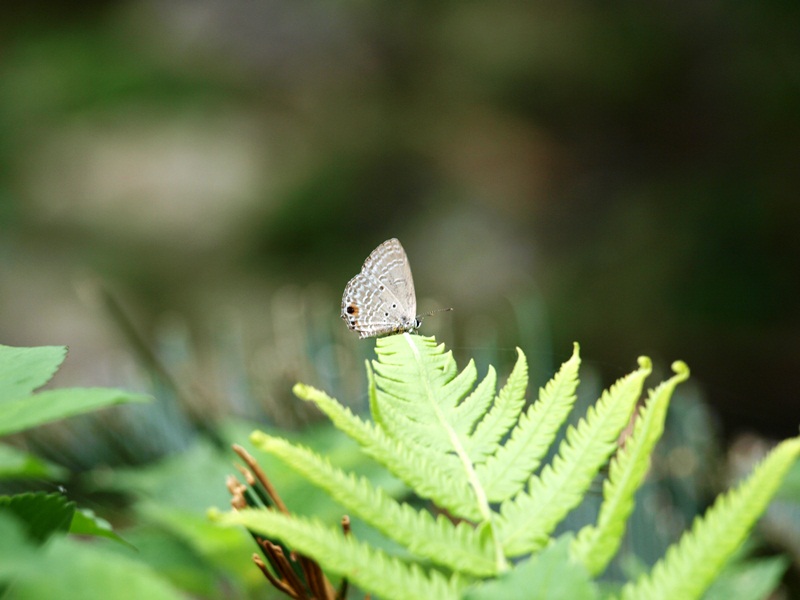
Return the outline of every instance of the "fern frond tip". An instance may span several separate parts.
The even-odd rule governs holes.
[[[641,370],[642,369],[649,371],[653,370],[652,369],[652,361],[649,357],[645,356],[640,356],[637,361]]]
[[[294,395],[301,399],[307,399],[308,392],[311,388],[307,385],[302,383],[297,383],[293,386],[292,391]]]
[[[251,433],[249,437],[250,442],[254,445],[259,446],[259,447],[263,445],[269,437],[267,434],[259,430],[256,430]]]
[[[673,371],[680,377],[680,381],[684,381],[688,378],[690,374],[690,370],[687,364],[681,360],[677,360],[672,363],[671,367]]]

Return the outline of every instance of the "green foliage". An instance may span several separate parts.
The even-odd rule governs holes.
[[[725,563],[743,542],[752,526],[765,509],[780,485],[784,476],[800,454],[800,438],[793,438],[780,443],[762,462],[747,479],[735,489],[719,497],[703,518],[696,519],[690,531],[683,536],[677,545],[670,548],[663,560],[656,564],[651,573],[624,588],[622,598],[628,600],[670,598],[696,598],[702,595],[723,567]]]
[[[575,403],[580,361],[578,349],[526,409],[527,363],[522,351],[506,384],[497,392],[493,368],[479,384],[473,361],[459,373],[451,354],[431,338],[405,334],[377,340],[377,359],[367,364],[370,402],[374,422],[365,421],[321,391],[298,383],[294,393],[318,406],[335,424],[417,495],[449,513],[449,517],[396,500],[364,478],[343,471],[312,450],[257,431],[250,441],[326,492],[341,505],[405,549],[404,560],[303,517],[250,509],[215,516],[227,525],[236,523],[312,558],[326,569],[386,598],[453,597],[464,592],[468,598],[593,598],[616,593],[597,586],[590,578],[602,573],[616,554],[649,465],[650,456],[663,431],[666,413],[675,387],[689,377],[688,367],[679,361],[673,365],[675,375],[649,392],[640,410],[635,410],[651,368],[649,359],[639,358],[639,368],[612,385],[574,426],[568,426],[552,461],[542,465]],[[800,452],[800,438],[782,443],[742,486],[722,497],[651,571],[620,590],[623,598],[700,598],[722,571],[726,561],[741,544]],[[611,460],[598,518],[572,536],[554,538],[555,527],[582,501],[597,473]],[[780,564],[744,566],[757,575],[759,590],[776,584]],[[631,433],[621,445],[618,439],[633,418]],[[509,559],[523,556],[528,558],[512,567]]]
[[[34,390],[48,382],[66,357],[66,347],[17,348],[0,345],[0,436],[18,432],[43,424],[115,404],[148,401],[148,396],[104,388],[55,389],[33,394]]]
[[[75,504],[69,501],[61,494],[28,493],[11,496],[0,496],[0,513],[14,515],[24,527],[28,538],[37,543],[42,543],[57,532],[67,533],[75,511]]]
[[[604,485],[604,499],[596,525],[583,527],[572,546],[572,555],[579,558],[593,574],[601,573],[616,552],[624,532],[624,526],[634,507],[634,494],[644,481],[648,466],[648,459],[662,433],[669,401],[677,384],[689,377],[688,369],[681,362],[672,365],[678,374],[651,391],[645,404],[639,413],[632,434],[611,462],[608,479]]]
[[[22,450],[5,444],[0,444],[0,480],[7,479],[42,479],[59,480],[65,478],[67,473],[65,469]]]
[[[117,541],[125,544],[129,544],[115,532],[108,521],[98,516],[92,511],[88,509],[79,509],[74,511],[70,525],[69,532],[76,535],[102,537]]]
[[[0,564],[7,555],[23,558],[15,560],[13,581],[10,586],[11,598],[71,598],[85,600],[122,600],[128,598],[145,598],[159,600],[177,600],[183,597],[167,581],[137,561],[110,552],[104,547],[81,543],[70,537],[57,537],[42,549],[32,549],[26,539],[0,518]],[[5,579],[4,569],[0,567],[0,583]],[[12,536],[3,536],[3,530],[14,532]]]
[[[723,571],[720,577],[716,579],[703,596],[703,600],[727,600],[733,598],[769,598],[780,582],[783,575],[789,565],[789,558],[784,556],[777,556],[734,563]]]
[[[584,566],[578,562],[569,560],[570,546],[569,539],[565,537],[516,566],[513,570],[507,572],[494,579],[475,586],[464,595],[465,600],[493,600],[502,598],[504,600],[592,600],[599,597],[599,591],[590,578],[590,574]]]
[[[41,598],[49,597],[100,598],[148,597],[169,599],[180,597],[156,575],[135,562],[77,542],[65,535],[69,533],[113,540],[114,545],[122,541],[106,521],[86,510],[76,510],[76,504],[61,493],[34,492],[0,496],[0,586],[0,592],[11,589],[12,597]],[[15,348],[0,345],[0,435],[18,432],[28,428],[114,404],[147,401],[148,397],[116,390],[96,388],[54,389],[34,394],[35,389],[48,382],[67,355],[65,347]],[[0,446],[0,476],[9,479],[63,476],[64,470],[10,446]]]

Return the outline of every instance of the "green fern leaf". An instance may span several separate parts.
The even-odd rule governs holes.
[[[300,554],[313,557],[325,571],[338,574],[365,589],[371,590],[383,597],[398,600],[417,600],[421,598],[433,598],[447,600],[459,598],[470,581],[456,574],[448,578],[436,570],[425,571],[416,564],[407,564],[396,558],[314,520],[288,515],[271,510],[246,509],[235,512],[223,513],[212,511],[209,516],[221,524],[243,526],[270,539],[278,539]]]
[[[476,372],[473,361],[459,374],[450,352],[444,352],[444,346],[435,344],[434,339],[406,334],[377,339],[376,349],[379,359],[372,363],[375,374],[376,401],[384,429],[397,441],[408,439],[445,457],[456,456],[471,491],[470,498],[441,496],[446,502],[444,507],[462,506],[466,500],[471,511],[469,517],[463,511],[456,514],[467,518],[475,517],[472,509],[477,508],[479,523],[484,524],[484,531],[492,540],[498,570],[505,570],[508,566],[503,552],[496,539],[496,529],[492,523],[495,517],[475,471],[475,465],[467,449],[468,432],[457,430],[455,424],[456,407],[468,394],[476,378]],[[506,385],[501,404],[507,404],[506,396],[524,400],[524,387],[527,383],[527,368],[521,350],[518,362],[524,365],[524,377],[518,375]],[[516,389],[522,379],[522,390]]]
[[[517,422],[525,403],[525,394],[528,382],[528,368],[526,359],[521,350],[517,347],[518,359],[506,383],[497,396],[491,409],[478,423],[473,434],[469,437],[465,445],[468,454],[472,461],[477,464],[482,462],[497,450],[499,442]]]
[[[584,527],[573,541],[571,548],[571,556],[585,565],[591,574],[597,574],[603,571],[616,552],[625,530],[625,524],[633,510],[635,495],[645,478],[649,465],[649,459],[654,447],[662,435],[668,406],[675,387],[689,377],[689,370],[683,362],[677,362],[672,365],[676,375],[659,385],[655,390],[651,390],[647,401],[636,420],[632,434],[611,462],[608,479],[604,485],[604,500],[600,509],[596,525]]]
[[[728,559],[745,539],[751,528],[767,506],[788,471],[800,455],[800,438],[792,438],[781,443],[760,463],[749,477],[735,488],[719,498],[703,517],[695,519],[690,531],[683,535],[678,543],[669,548],[664,558],[653,567],[651,573],[640,578],[636,583],[625,585],[621,596],[625,600],[669,600],[673,599],[690,600],[700,598]]]
[[[481,520],[482,513],[457,459],[450,454],[433,454],[422,447],[414,448],[389,437],[380,429],[354,415],[351,411],[323,392],[310,386],[296,384],[292,390],[299,398],[313,402],[330,418],[334,425],[359,443],[367,454],[379,462],[422,497],[431,499],[439,506],[462,518],[473,521]]]
[[[483,463],[476,468],[478,476],[486,490],[489,500],[493,502],[502,502],[520,491],[531,475],[539,466],[542,458],[547,452],[573,406],[576,399],[575,391],[578,383],[578,371],[580,363],[579,348],[575,343],[573,355],[539,394],[539,400],[535,403],[521,416],[508,441]]]
[[[549,539],[549,535],[566,514],[579,504],[597,472],[616,448],[616,440],[628,421],[641,392],[644,379],[651,373],[650,360],[641,356],[639,360],[640,368],[620,380],[604,393],[595,406],[588,409],[586,417],[579,422],[577,428],[569,427],[552,465],[546,465],[539,476],[532,476],[528,485],[528,490],[501,504],[501,517],[498,521],[501,543],[508,556],[517,556],[539,549]]]
[[[474,362],[470,362],[462,372],[458,374],[451,352],[444,353],[444,345],[435,345],[432,339],[407,334],[379,339],[375,349],[379,359],[372,362],[375,380],[377,408],[381,417],[382,428],[395,439],[412,440],[417,444],[428,447],[443,453],[450,452],[462,443],[455,438],[463,438],[465,433],[455,430],[451,417],[457,403],[468,394],[477,376]]]
[[[441,514],[436,520],[428,511],[417,511],[407,504],[398,503],[379,488],[375,488],[366,478],[358,478],[331,466],[329,462],[309,449],[294,445],[283,439],[270,436],[256,431],[251,437],[251,443],[278,458],[314,484],[327,491],[332,498],[344,506],[352,513],[418,555],[451,569],[479,576],[496,575],[496,566],[492,551],[472,525],[464,522],[455,525]]]
[[[488,369],[487,374],[471,394],[455,407],[453,414],[453,419],[454,427],[457,431],[471,433],[479,419],[485,415],[494,398],[496,389],[497,379],[495,369],[490,365]]]

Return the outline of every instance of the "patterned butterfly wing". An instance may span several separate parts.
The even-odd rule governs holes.
[[[415,331],[419,325],[416,316],[416,299],[412,275],[406,254],[398,239],[390,239],[376,248],[365,261],[360,273],[349,281],[344,292],[342,302],[342,316],[349,328],[359,333],[361,338],[385,335],[407,331]]]

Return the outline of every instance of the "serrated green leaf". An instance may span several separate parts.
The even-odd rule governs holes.
[[[497,381],[496,370],[490,365],[484,378],[476,387],[472,393],[456,406],[453,415],[454,428],[458,431],[466,432],[471,436],[477,422],[483,417],[494,399]]]
[[[429,338],[406,334],[379,339],[376,345],[377,360],[372,361],[376,394],[375,404],[381,417],[381,426],[387,434],[406,443],[429,447],[443,453],[449,452],[462,443],[458,438],[464,438],[466,433],[455,430],[451,417],[458,402],[468,394],[476,378],[476,371],[473,361],[459,374],[450,352],[444,352],[443,345],[437,345]]]
[[[24,527],[30,539],[38,543],[42,543],[57,532],[67,532],[75,510],[75,503],[70,501],[63,495],[59,493],[49,493],[37,492],[5,496],[0,496],[0,513],[10,514],[16,517]]]
[[[0,345],[0,404],[27,396],[50,380],[66,357],[67,348],[63,346],[25,347],[13,347]]]

